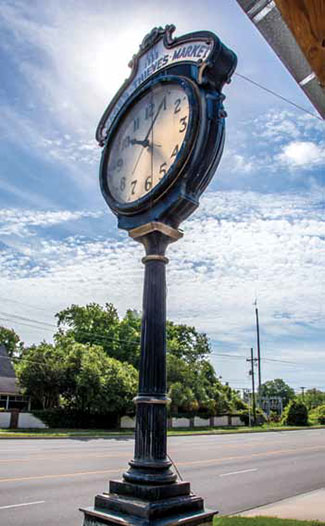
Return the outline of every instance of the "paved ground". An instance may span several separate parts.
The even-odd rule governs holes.
[[[270,503],[288,497],[325,487],[325,429],[319,430],[298,431],[245,435],[234,435],[173,437],[169,439],[169,453],[177,464],[184,478],[191,481],[193,491],[205,498],[207,507],[218,510],[223,514],[234,513]],[[0,524],[6,526],[80,526],[82,517],[77,508],[92,505],[94,494],[107,489],[107,480],[121,475],[133,453],[133,440],[129,438],[120,439],[0,440]]]
[[[261,516],[272,516],[280,518],[292,519],[325,521],[325,489],[322,489],[279,501],[275,503],[264,506],[243,513],[240,515],[251,517],[258,515]]]

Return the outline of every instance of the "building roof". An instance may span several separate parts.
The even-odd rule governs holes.
[[[0,394],[6,394],[19,395],[20,393],[17,380],[15,374],[10,358],[8,356],[6,349],[4,345],[0,345]]]
[[[236,0],[290,72],[321,116],[325,118],[325,31],[325,4],[323,0]]]

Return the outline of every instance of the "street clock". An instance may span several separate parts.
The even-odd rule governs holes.
[[[100,170],[100,186],[106,202],[118,218],[118,227],[130,230],[153,221],[157,221],[175,228],[192,213],[199,203],[199,198],[211,179],[220,160],[224,142],[224,123],[226,114],[223,107],[224,96],[221,92],[223,85],[229,81],[236,65],[236,56],[212,33],[206,31],[196,32],[177,38],[172,37],[174,26],[155,29],[144,40],[137,55],[131,61],[132,72],[111,102],[100,121],[96,134],[97,140],[104,147]]]
[[[165,255],[168,245],[183,236],[178,227],[198,206],[199,198],[211,179],[220,160],[224,142],[225,114],[221,89],[230,79],[236,65],[236,56],[212,33],[205,31],[193,33],[175,39],[171,36],[176,27],[156,28],[144,39],[139,51],[131,61],[132,72],[113,99],[100,121],[96,135],[98,141],[103,148],[100,170],[100,185],[105,200],[117,217],[119,227],[128,230],[130,236],[144,245],[146,255],[142,260],[145,266],[138,393],[134,400],[136,407],[136,422],[134,455],[121,480],[110,480],[109,491],[95,496],[94,507],[84,509],[84,526],[173,526],[177,524],[196,526],[211,522],[216,511],[205,510],[203,498],[192,494],[189,482],[178,480],[167,452],[167,403],[166,346],[166,266],[168,259]]]

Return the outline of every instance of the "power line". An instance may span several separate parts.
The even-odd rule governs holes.
[[[31,320],[30,318],[18,315],[13,314],[9,314],[5,312],[0,312],[0,315],[7,316],[11,316],[20,320],[25,321],[32,321],[35,323],[47,326],[52,328],[55,327],[56,327],[56,325],[43,321],[35,320]]]
[[[241,78],[265,91],[270,94],[290,104],[300,110],[323,122],[323,119],[314,113],[301,106],[281,95],[251,79],[246,76],[236,72],[234,74]]]
[[[39,307],[23,302],[9,298],[4,297],[0,296],[0,300],[5,301],[7,301],[32,308],[36,310],[39,310],[44,312],[48,312],[48,309],[43,308]]]
[[[15,315],[11,314],[10,316],[19,320],[14,319],[6,318],[0,316],[0,320],[17,323],[19,325],[24,325],[41,331],[44,328],[30,324],[32,323],[41,324],[45,325],[47,330],[47,327],[56,329],[57,330],[61,330],[57,325],[42,321],[35,320],[31,318]],[[119,343],[126,343],[129,345],[140,346],[140,339],[136,341],[132,341],[121,338],[117,338],[113,336],[99,334],[99,333],[83,330],[77,330],[78,334],[94,337],[98,340],[114,342]],[[230,353],[225,353],[213,351],[207,353],[207,357],[211,356],[224,357],[234,359],[246,359],[245,355]],[[291,365],[302,365],[298,362],[294,362],[286,360],[267,358],[262,358],[262,361],[275,362],[279,363],[283,363]],[[60,327],[64,330],[70,331],[68,330],[74,331],[71,327],[67,326],[65,327]],[[27,322],[32,322],[30,323],[25,323]],[[18,321],[23,320],[25,321]]]

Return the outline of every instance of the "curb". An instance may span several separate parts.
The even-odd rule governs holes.
[[[320,429],[325,429],[325,426],[314,426],[312,427],[297,427],[282,429],[271,429],[248,431],[241,430],[235,431],[225,430],[221,432],[215,431],[204,431],[200,432],[198,427],[198,432],[183,432],[168,434],[167,437],[199,436],[214,435],[218,436],[223,435],[235,435],[239,434],[243,435],[268,433],[272,433],[300,431],[310,431]],[[49,436],[45,435],[35,436],[27,436],[23,435],[11,436],[0,436],[0,440],[21,439],[68,439],[81,438],[85,439],[114,438],[134,438],[134,432],[126,434],[118,434],[118,433],[110,435],[82,435],[60,436]]]

